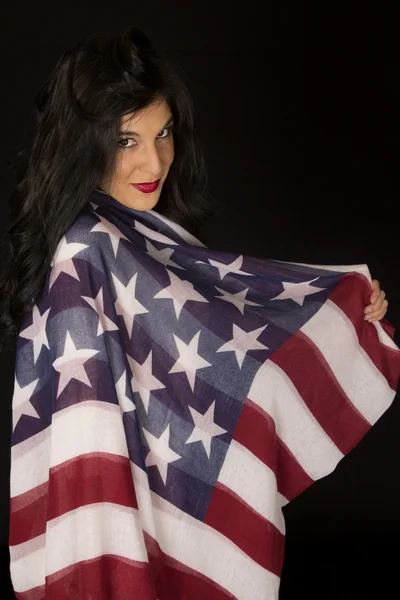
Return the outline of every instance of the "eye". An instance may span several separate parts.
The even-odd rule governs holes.
[[[121,148],[128,148],[132,147],[132,145],[128,145],[124,143],[126,142],[133,141],[133,139],[131,138],[120,138],[118,144],[119,144]],[[120,145],[121,144],[123,145]]]
[[[125,137],[121,137],[119,140],[118,144],[120,148],[125,149],[130,148],[136,145],[135,140],[132,139],[134,138]],[[163,135],[156,136],[160,139],[164,139],[168,138],[172,136],[173,125],[171,125],[160,131],[163,132],[167,132]],[[130,145],[129,142],[133,142]]]
[[[162,136],[159,136],[161,139],[169,137],[172,135],[172,131],[173,127],[171,124],[170,126],[163,129],[162,131],[167,132],[167,134]]]

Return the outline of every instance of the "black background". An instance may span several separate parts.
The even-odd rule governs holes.
[[[196,128],[206,154],[212,194],[222,202],[223,210],[204,227],[200,237],[210,247],[281,260],[319,264],[368,264],[373,277],[379,280],[390,303],[387,317],[396,327],[400,326],[398,157],[399,151],[400,62],[395,15],[373,3],[371,10],[365,4],[345,3],[339,11],[335,4],[323,3],[318,11],[311,3],[296,2],[274,3],[248,1],[234,8],[231,2],[112,2],[101,7],[97,2],[54,4],[48,7],[26,2],[5,5],[0,10],[1,110],[2,119],[0,153],[0,222],[5,225],[7,212],[6,201],[15,181],[6,163],[22,148],[32,126],[32,105],[36,91],[62,53],[81,36],[102,29],[118,32],[131,25],[142,27],[160,50],[164,49],[181,67],[194,99]],[[398,590],[397,576],[400,532],[399,421],[398,400],[332,474],[317,482],[285,508],[287,541],[280,599],[298,598],[345,599],[385,598],[389,589]],[[8,575],[8,524],[10,439],[14,357],[12,349],[1,354],[2,391],[0,528],[2,597],[13,598]]]

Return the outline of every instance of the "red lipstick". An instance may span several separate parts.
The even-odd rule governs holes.
[[[160,179],[154,182],[149,182],[134,184],[132,184],[135,188],[142,192],[146,193],[150,193],[155,191],[159,185]]]

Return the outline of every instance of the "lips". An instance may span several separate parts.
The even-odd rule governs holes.
[[[144,193],[150,193],[155,191],[158,187],[160,180],[160,179],[154,182],[148,182],[137,184],[132,184],[135,188]]]

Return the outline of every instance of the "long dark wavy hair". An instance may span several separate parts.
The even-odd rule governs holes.
[[[100,32],[86,36],[64,53],[37,94],[35,104],[36,126],[30,147],[19,153],[20,163],[16,165],[17,183],[9,199],[10,224],[1,242],[0,309],[0,350],[17,337],[21,320],[44,289],[51,262],[59,241],[85,206],[92,191],[97,188],[104,173],[112,173],[116,164],[121,116],[139,111],[159,98],[166,99],[174,119],[174,158],[155,209],[196,235],[203,222],[219,209],[207,189],[208,182],[205,161],[194,131],[192,98],[178,71],[164,53],[157,51],[143,31],[136,27],[131,27],[118,35]]]

